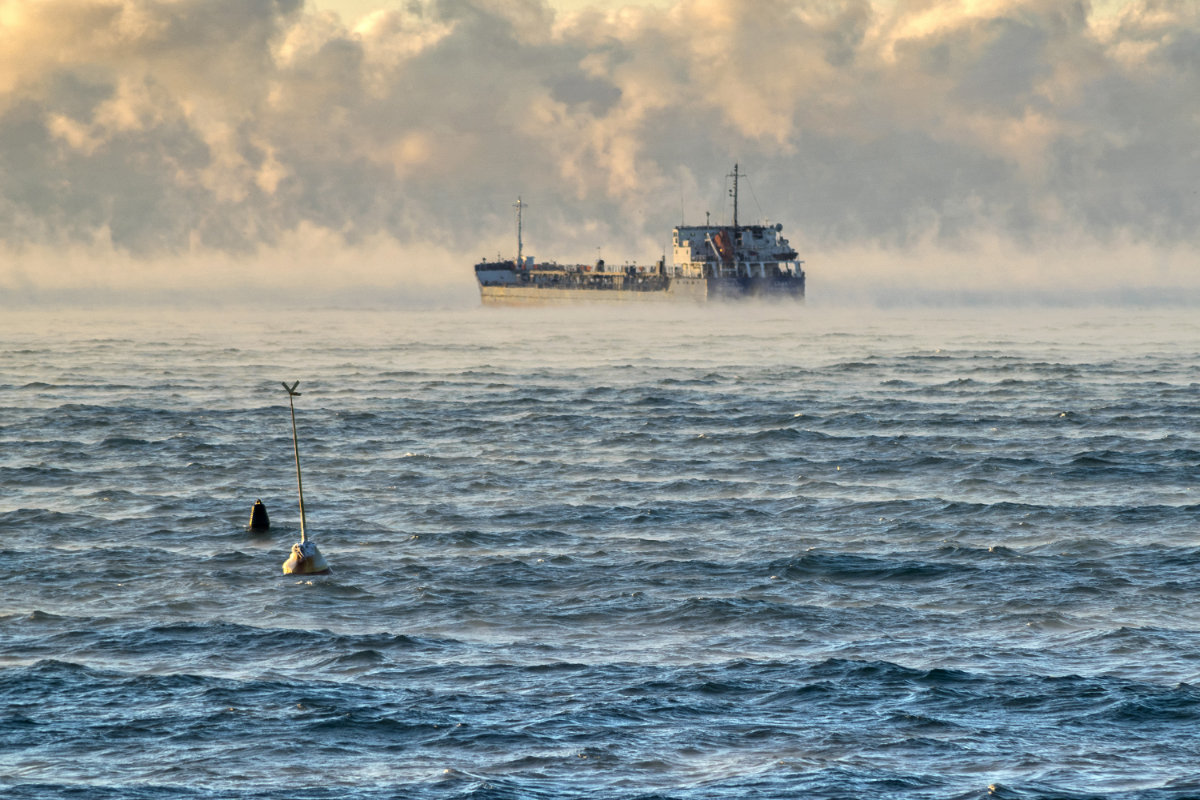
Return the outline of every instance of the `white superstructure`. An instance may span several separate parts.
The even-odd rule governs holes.
[[[796,252],[781,234],[782,225],[770,225],[734,226],[677,226],[673,234],[673,261],[677,274],[697,277],[762,279],[781,277],[797,278],[803,274],[802,261],[798,260]]]

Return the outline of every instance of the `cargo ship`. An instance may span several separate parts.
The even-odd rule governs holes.
[[[561,264],[554,262],[539,262],[523,253],[522,214],[525,204],[517,200],[517,255],[515,259],[482,260],[474,266],[483,305],[534,305],[586,302],[641,302],[706,301],[759,297],[803,300],[805,295],[804,263],[782,234],[782,224],[738,224],[738,167],[735,163],[732,177],[733,225],[676,226],[672,234],[673,260],[668,265],[664,256],[651,266],[624,265],[616,268],[599,259],[593,264]]]

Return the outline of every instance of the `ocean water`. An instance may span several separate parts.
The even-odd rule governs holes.
[[[249,312],[7,312],[0,323],[0,796],[16,798],[1183,798],[1200,796],[1200,316],[1180,310],[840,310],[749,305],[730,308]],[[300,380],[296,409],[309,531],[334,570],[329,577],[282,576],[281,565],[300,532],[285,381]],[[274,523],[265,535],[245,530],[253,500],[263,499]]]

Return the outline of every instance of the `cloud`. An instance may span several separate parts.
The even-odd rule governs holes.
[[[328,242],[356,251],[434,262],[454,281],[469,281],[473,258],[511,248],[511,202],[519,192],[530,205],[526,238],[537,254],[566,260],[655,258],[679,218],[723,217],[724,174],[739,159],[751,176],[742,214],[782,220],[815,267],[849,253],[904,253],[907,274],[913,253],[972,254],[1075,252],[1171,252],[1170,280],[1200,282],[1186,266],[1200,247],[1200,11],[1191,0],[1134,0],[1101,15],[1084,0],[808,0],[678,0],[668,8],[558,14],[542,0],[412,0],[364,17],[355,26],[293,0],[0,0],[0,248],[7,253],[94,253],[97,270],[83,286],[124,285],[135,264],[175,264],[182,287],[212,260],[251,265],[229,275],[262,285],[277,279],[281,254],[331,258]],[[41,270],[0,267],[0,288],[60,285]],[[346,280],[387,281],[349,271]]]

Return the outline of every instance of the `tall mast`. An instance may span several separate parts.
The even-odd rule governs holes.
[[[517,210],[518,253],[517,260],[518,267],[523,265],[523,252],[522,229],[522,212],[524,205],[519,195],[518,199],[514,206]]]
[[[733,177],[733,187],[731,192],[733,199],[733,227],[738,228],[738,183],[739,171],[738,164],[735,162],[733,171],[729,177]]]
[[[294,410],[293,397],[301,395],[296,390],[298,380],[289,387],[284,381],[283,386],[288,391],[292,425],[294,450],[299,500],[301,531],[301,544],[306,543],[306,530],[300,462],[298,451],[298,440]]]

